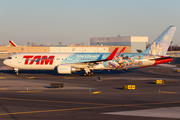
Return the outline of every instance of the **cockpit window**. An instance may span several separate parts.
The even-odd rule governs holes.
[[[12,59],[12,57],[8,57],[7,59]]]

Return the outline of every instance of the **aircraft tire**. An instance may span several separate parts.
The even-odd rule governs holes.
[[[18,72],[15,73],[18,77],[19,73]]]
[[[89,73],[86,75],[91,76],[91,72],[87,72]]]
[[[87,73],[82,74],[85,76],[87,76]]]
[[[91,76],[95,75],[94,74],[94,72],[90,72]]]

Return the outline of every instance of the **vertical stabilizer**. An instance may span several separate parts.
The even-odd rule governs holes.
[[[177,27],[178,26],[171,25],[173,26],[169,26],[156,40],[142,53],[156,55],[160,55],[165,56],[169,47],[170,44],[172,40],[174,34]]]

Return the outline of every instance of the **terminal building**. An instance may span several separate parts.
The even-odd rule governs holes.
[[[90,45],[94,45],[109,46],[128,46],[132,49],[131,50],[130,52],[132,53],[136,53],[137,51],[137,49],[144,51],[146,49],[146,45],[148,42],[148,37],[146,36],[127,36],[123,37],[117,36],[119,37],[110,37],[94,38],[90,38]]]
[[[126,47],[125,51],[123,52],[128,53],[137,53],[137,49],[139,49],[143,51],[146,49],[146,44],[148,41],[148,37],[146,36],[131,36],[123,37],[117,36],[119,37],[113,37],[95,38],[90,38],[90,46],[82,45],[78,45],[60,46],[18,46],[14,47],[8,46],[0,46],[0,59],[2,58],[6,58],[12,54],[19,53],[26,53],[31,52],[38,53],[36,52],[43,53],[107,53],[111,52],[117,47],[119,47],[118,53],[123,47]]]

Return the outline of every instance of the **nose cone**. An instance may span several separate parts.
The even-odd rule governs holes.
[[[3,62],[3,64],[8,65],[7,63],[7,59],[6,58]]]

